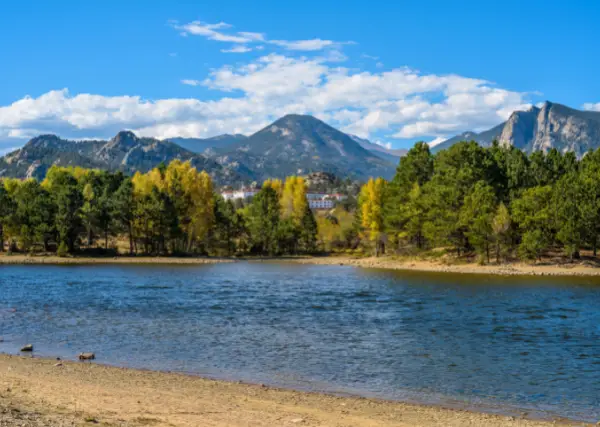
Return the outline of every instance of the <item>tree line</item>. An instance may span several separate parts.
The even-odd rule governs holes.
[[[390,249],[396,252],[423,251],[440,247],[451,248],[458,255],[476,253],[482,262],[501,261],[517,257],[528,259],[539,259],[548,251],[560,251],[572,260],[579,257],[582,249],[589,249],[596,256],[600,230],[600,150],[589,152],[579,161],[573,153],[562,153],[553,148],[547,153],[537,151],[529,155],[514,147],[504,147],[495,142],[487,149],[474,142],[461,142],[433,156],[426,143],[418,143],[401,159],[394,178],[388,182],[382,179],[372,179],[362,187],[356,212],[356,225],[364,242],[368,242],[378,254]]]
[[[42,183],[33,179],[22,180],[6,178],[0,182],[0,251],[55,252],[61,256],[79,251],[117,252],[120,243],[128,254],[168,255],[173,254],[231,255],[244,253],[273,255],[314,252],[317,247],[317,224],[306,198],[306,185],[301,177],[289,177],[283,182],[279,180],[268,181],[250,203],[238,210],[230,200],[226,201],[215,190],[210,176],[206,172],[196,170],[190,163],[177,160],[129,178],[123,174],[77,167],[51,167]]]

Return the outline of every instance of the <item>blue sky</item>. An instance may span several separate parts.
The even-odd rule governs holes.
[[[600,109],[600,89],[597,23],[600,19],[600,4],[593,1],[499,1],[305,1],[301,3],[276,1],[97,1],[5,1],[0,8],[0,151],[21,145],[37,133],[55,133],[68,138],[109,138],[121,129],[131,129],[143,135],[165,138],[179,135],[205,137],[227,132],[252,133],[284,113],[311,113],[344,130],[395,147],[408,147],[417,140],[436,141],[466,130],[484,130],[504,120],[513,111],[547,99],[576,108]]]

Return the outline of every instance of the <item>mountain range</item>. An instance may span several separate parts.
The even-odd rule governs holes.
[[[392,177],[400,157],[406,150],[392,150],[353,135],[346,134],[311,116],[305,115],[286,115],[253,135],[227,134],[205,139],[193,138],[172,138],[168,140],[140,137],[129,131],[122,131],[109,141],[99,140],[69,141],[54,135],[41,135],[32,139],[22,147],[0,158],[0,177],[43,178],[52,165],[89,167],[131,173],[148,170],[163,162],[167,163],[175,159],[188,160],[199,169],[206,170],[218,184],[231,184],[259,182],[267,178],[283,178],[290,175],[324,172],[339,176],[363,180],[372,176]],[[447,148],[460,141],[472,140],[489,147],[494,139],[503,145],[516,147],[529,153],[538,150],[547,151],[553,147],[562,152],[571,151],[581,158],[588,150],[600,148],[600,112],[582,111],[546,101],[542,106],[513,112],[507,121],[483,132],[464,132],[431,148],[434,153]]]
[[[21,148],[0,158],[0,177],[37,178],[41,180],[52,165],[75,166],[120,171],[131,174],[137,171],[145,172],[163,162],[167,163],[175,159],[188,160],[199,169],[206,170],[218,184],[233,184],[241,182],[261,181],[267,178],[283,178],[290,175],[317,172],[327,172],[342,177],[365,179],[371,176],[392,177],[399,158],[395,152],[365,140],[360,140],[344,133],[311,116],[303,115],[288,115],[250,136],[238,135],[223,135],[207,139],[187,138],[174,138],[167,140],[139,137],[129,131],[121,131],[111,140],[94,140],[74,141],[62,139],[55,135],[41,135],[32,139]]]
[[[516,147],[528,153],[535,151],[547,151],[554,148],[562,152],[572,151],[580,158],[590,150],[600,148],[600,112],[576,110],[563,105],[547,101],[539,107],[534,106],[526,111],[516,111],[512,113],[508,120],[486,131],[478,133],[472,132],[466,132],[451,138],[433,147],[432,151],[437,152],[447,148],[457,142],[465,140],[473,140],[484,146],[490,146],[494,139],[502,145]]]

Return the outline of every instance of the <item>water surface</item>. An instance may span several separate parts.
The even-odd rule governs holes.
[[[456,404],[502,411],[520,408],[534,414],[597,421],[600,415],[600,284],[592,279],[574,277],[561,279],[498,277],[383,271],[350,267],[257,263],[191,265],[0,266],[0,352],[14,353],[25,343],[34,343],[37,354],[73,358],[80,351],[95,351],[99,362],[123,366],[185,372],[218,378],[259,382],[300,389],[354,394],[427,403]]]

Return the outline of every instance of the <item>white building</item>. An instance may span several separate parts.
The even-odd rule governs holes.
[[[308,201],[310,209],[332,209],[334,206],[334,200],[326,197],[327,198],[317,199],[308,199]]]
[[[226,200],[243,199],[252,198],[261,190],[257,188],[243,187],[239,190],[226,190],[221,193],[222,197]]]
[[[347,196],[339,193],[332,194],[322,193],[307,193],[306,196],[310,209],[333,209],[336,201],[344,200]],[[226,190],[221,193],[222,197],[226,200],[230,200],[241,199],[245,200],[253,197],[261,190],[257,188],[243,187],[239,190]]]

